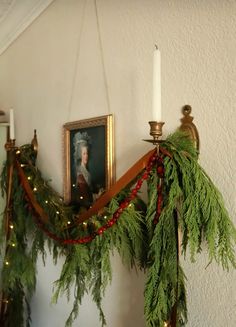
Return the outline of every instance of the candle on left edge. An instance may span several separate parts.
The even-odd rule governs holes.
[[[10,109],[10,139],[13,140],[15,139],[15,135],[14,122],[14,113],[13,109]]]

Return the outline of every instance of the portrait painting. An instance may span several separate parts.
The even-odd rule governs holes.
[[[90,208],[93,204],[114,182],[114,157],[113,134],[113,115],[108,115],[67,123],[63,126],[64,136],[64,152],[65,162],[64,185],[64,199],[67,204],[75,205],[86,209]]]

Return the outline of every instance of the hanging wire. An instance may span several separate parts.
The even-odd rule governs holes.
[[[87,0],[85,0],[83,4],[81,19],[80,28],[78,36],[76,54],[75,61],[72,79],[72,84],[71,91],[69,99],[68,108],[68,113],[67,122],[68,120],[69,122],[71,113],[73,96],[74,96],[74,92],[75,88],[77,71],[78,67],[78,63],[80,55],[81,41],[82,34],[84,25],[85,15],[86,10]]]
[[[69,99],[68,108],[68,116],[67,121],[71,120],[70,119],[71,112],[72,108],[72,104],[75,91],[76,78],[77,74],[79,58],[80,56],[81,44],[81,40],[84,24],[86,8],[87,4],[87,0],[85,0],[83,6],[82,16],[81,20],[80,29],[78,37],[76,55],[74,67],[74,71],[72,79],[72,83],[71,92]],[[98,9],[97,2],[98,1],[94,0],[95,13],[96,17],[96,22],[98,35],[99,47],[101,58],[102,69],[104,81],[106,98],[108,113],[109,114],[111,113],[110,106],[110,101],[109,94],[107,77],[106,72],[104,57],[104,52],[102,44],[101,30],[100,25],[98,13]]]
[[[97,0],[94,0],[95,11],[96,15],[96,20],[98,33],[99,45],[100,50],[101,58],[103,73],[105,87],[107,104],[108,110],[108,114],[112,113],[111,112],[110,108],[110,101],[109,94],[107,77],[106,73],[104,57],[104,52],[102,44],[101,31],[99,20],[98,11]]]

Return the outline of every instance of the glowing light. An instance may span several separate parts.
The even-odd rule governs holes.
[[[45,200],[46,205],[48,202],[48,200]]]
[[[31,180],[31,176],[28,176],[27,179],[30,180]]]
[[[33,191],[36,192],[37,190],[36,186],[35,188],[34,186]]]
[[[107,216],[105,214],[104,219],[107,219]]]
[[[20,154],[20,150],[18,150],[17,149],[16,154]]]
[[[59,214],[59,211],[56,211],[56,214]]]
[[[70,225],[71,223],[71,221],[68,221],[67,224]]]
[[[5,265],[7,265],[8,267],[9,263],[8,261],[7,261],[5,261]]]
[[[83,199],[83,196],[80,196],[80,199]]]
[[[74,184],[71,186],[75,187],[77,185]]]
[[[13,230],[14,226],[12,224],[9,226],[11,230],[12,228]]]
[[[14,247],[17,245],[14,243],[12,243],[11,246]]]

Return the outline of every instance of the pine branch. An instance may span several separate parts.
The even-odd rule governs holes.
[[[162,212],[157,225],[153,224],[157,203],[159,178],[154,167],[148,180],[148,203],[146,208],[138,198],[123,210],[118,222],[88,244],[63,246],[51,239],[40,230],[33,220],[33,213],[30,208],[16,171],[13,175],[13,222],[14,226],[7,244],[7,254],[5,258],[11,264],[3,266],[2,277],[5,293],[14,299],[8,310],[15,314],[7,316],[9,326],[16,326],[23,327],[24,323],[29,327],[30,321],[30,312],[25,322],[24,316],[25,307],[29,309],[27,302],[35,288],[36,278],[36,262],[39,254],[45,259],[45,247],[47,243],[53,255],[55,265],[59,256],[64,256],[65,260],[60,277],[56,282],[52,302],[56,302],[60,295],[65,294],[70,298],[72,287],[74,301],[72,309],[66,323],[67,327],[71,326],[78,315],[83,296],[90,291],[99,311],[102,327],[106,324],[102,306],[102,298],[112,275],[110,257],[114,249],[118,251],[126,267],[148,267],[148,272],[145,290],[145,315],[148,326],[163,327],[163,322],[169,319],[173,307],[177,302],[177,326],[185,326],[187,319],[186,298],[184,285],[185,277],[182,269],[178,266],[176,241],[176,213],[178,213],[178,223],[183,235],[182,249],[185,254],[189,245],[192,261],[201,250],[202,241],[207,240],[210,261],[215,260],[228,270],[231,266],[236,267],[234,247],[236,242],[236,232],[219,192],[197,161],[197,153],[191,141],[180,131],[169,136],[162,145],[172,156],[164,158],[165,173],[163,195],[164,199]],[[32,187],[36,187],[35,196],[39,204],[47,214],[49,219],[45,227],[51,233],[62,239],[77,239],[94,233],[96,229],[106,224],[106,216],[110,218],[128,196],[138,176],[105,208],[106,215],[96,215],[88,220],[86,228],[74,224],[75,208],[66,206],[59,195],[51,187],[49,181],[45,181],[35,164],[36,157],[30,145],[21,146],[20,161]],[[7,182],[7,163],[1,176],[1,188],[5,193]],[[1,230],[2,247],[5,241],[4,229]],[[69,229],[68,222],[72,225]]]

